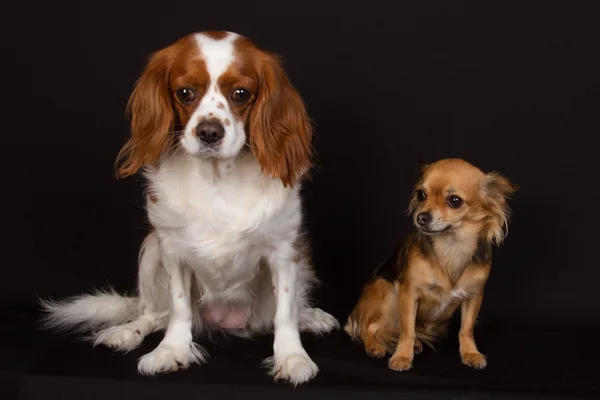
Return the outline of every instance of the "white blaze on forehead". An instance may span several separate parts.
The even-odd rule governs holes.
[[[228,32],[221,39],[215,39],[203,33],[199,33],[194,36],[198,47],[199,57],[203,60],[209,77],[208,86],[197,107],[187,124],[181,141],[182,145],[189,154],[212,157],[227,158],[235,157],[242,149],[246,141],[243,121],[239,120],[231,111],[227,98],[218,88],[218,80],[229,68],[235,60],[235,49],[234,42],[240,36],[234,33]],[[206,120],[212,120],[222,125],[224,131],[224,135],[217,146],[210,146],[203,143],[195,133],[199,123]]]
[[[200,33],[196,35],[196,40],[207,69],[210,79],[211,86],[215,85],[220,76],[227,71],[234,59],[234,45],[233,43],[238,36],[237,34],[229,32],[224,38],[216,40],[207,35]]]

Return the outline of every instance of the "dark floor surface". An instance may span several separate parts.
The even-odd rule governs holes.
[[[215,344],[197,340],[209,350],[210,360],[205,366],[194,365],[186,370],[154,378],[138,376],[136,369],[136,359],[160,343],[160,334],[151,335],[140,348],[126,355],[36,330],[36,313],[26,309],[3,309],[4,324],[0,334],[0,398],[4,400],[15,399],[46,399],[113,400],[123,398],[131,399],[220,398],[286,398],[371,399],[404,397],[425,398],[600,398],[600,371],[597,366],[600,353],[595,343],[600,331],[547,331],[537,330],[521,331],[480,326],[476,331],[479,348],[488,357],[488,368],[479,372],[462,365],[458,356],[458,345],[455,333],[438,346],[438,354],[426,348],[423,354],[416,356],[413,368],[406,372],[394,372],[387,369],[387,361],[370,358],[341,331],[320,338],[307,334],[302,336],[305,347],[321,370],[314,380],[305,385],[293,388],[283,383],[274,383],[260,363],[272,353],[272,335],[251,340],[233,339]]]

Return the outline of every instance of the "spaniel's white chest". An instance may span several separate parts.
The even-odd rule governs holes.
[[[204,274],[206,283],[228,282],[232,279],[245,279],[251,275],[261,256],[279,240],[293,240],[300,224],[300,200],[296,190],[285,188],[279,181],[263,176],[257,163],[251,159],[232,162],[221,161],[217,162],[200,160],[189,157],[182,157],[164,163],[158,170],[148,174],[150,193],[155,201],[148,201],[148,213],[150,221],[157,230],[163,246],[194,267],[200,275]]]

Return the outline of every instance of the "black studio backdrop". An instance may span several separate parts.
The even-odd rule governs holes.
[[[262,47],[283,55],[290,78],[303,96],[315,125],[316,168],[304,191],[307,228],[312,236],[315,268],[325,285],[315,294],[320,305],[344,320],[372,270],[412,228],[405,212],[419,162],[460,156],[487,171],[497,169],[522,186],[513,203],[514,217],[505,245],[494,253],[494,263],[481,315],[482,324],[511,326],[600,327],[598,288],[598,228],[600,221],[596,138],[599,129],[600,79],[598,14],[589,3],[574,1],[514,2],[386,2],[334,3],[218,1],[149,1],[139,2],[24,2],[6,7],[2,29],[2,156],[0,160],[3,246],[0,300],[3,306],[35,307],[37,296],[59,298],[109,284],[123,292],[135,289],[137,251],[147,229],[140,178],[115,180],[113,162],[130,129],[124,112],[128,96],[150,53],[191,32],[208,29],[231,30],[250,37]]]

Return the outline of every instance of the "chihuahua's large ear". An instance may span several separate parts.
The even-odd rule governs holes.
[[[487,213],[491,217],[488,233],[488,240],[500,245],[508,233],[508,225],[511,214],[511,210],[508,204],[507,200],[518,190],[518,186],[509,181],[505,176],[497,172],[491,172],[484,176],[482,184],[482,192],[483,206]]]
[[[272,55],[266,55],[259,67],[259,88],[256,101],[251,112],[250,118],[249,129],[251,148],[261,166],[263,173],[281,180],[284,186],[293,186],[309,168],[311,163],[310,156],[312,133],[312,127],[303,102],[300,96],[290,83],[277,58]]]
[[[138,172],[142,167],[156,163],[164,150],[169,148],[173,137],[172,132],[174,124],[174,112],[172,106],[168,78],[174,54],[174,50],[172,46],[155,53],[150,59],[140,79],[137,81],[128,103],[127,110],[131,117],[131,135],[129,139],[119,152],[117,159],[117,177],[124,177],[130,176]]]

